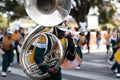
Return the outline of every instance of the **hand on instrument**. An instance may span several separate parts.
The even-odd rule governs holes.
[[[49,68],[48,71],[48,73],[53,74],[57,73],[58,69],[56,68]]]

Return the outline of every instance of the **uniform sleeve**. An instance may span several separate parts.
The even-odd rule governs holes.
[[[47,52],[48,54],[49,48],[51,48],[50,42],[49,41],[49,37],[46,36],[48,35],[41,35],[37,41],[37,44],[35,44],[36,46],[36,48],[34,56],[34,61],[35,59],[36,64],[38,64],[39,68],[42,72],[47,72],[47,71],[49,67],[49,65],[47,64],[42,64],[44,60],[44,56]],[[49,44],[48,45],[48,43],[49,43]]]
[[[44,60],[44,56],[43,56],[45,49],[43,48],[39,48],[37,47],[34,55],[34,59],[36,63],[37,64],[41,64]],[[42,72],[46,72],[48,70],[49,66],[47,64],[45,65],[39,66],[39,68]]]

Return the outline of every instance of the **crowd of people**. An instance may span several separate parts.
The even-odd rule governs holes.
[[[67,68],[71,68],[80,69],[80,66],[82,62],[83,55],[82,48],[85,44],[87,45],[88,53],[90,53],[90,31],[84,30],[86,29],[80,28],[79,30],[75,29],[77,31],[72,31],[72,29],[68,27],[67,26],[67,31],[64,27],[60,27],[61,25],[57,26],[59,27],[53,27],[52,32],[55,35],[61,40],[62,45],[64,49],[66,60],[65,58],[59,69],[52,68],[48,68],[48,66],[43,68],[44,67],[39,67],[40,69],[44,69],[41,71],[46,72],[46,71],[48,72],[52,75],[51,78],[51,80],[53,80],[56,78],[53,76],[58,76],[58,78],[56,77],[57,79],[61,80],[61,67]],[[27,34],[24,33],[24,29],[19,27],[19,28],[17,27],[13,30],[9,28],[5,29],[0,29],[0,44],[1,42],[0,50],[1,48],[4,52],[4,54],[2,54],[2,71],[1,75],[4,77],[8,76],[7,75],[7,72],[10,72],[10,65],[12,65],[14,59],[14,55],[16,52],[17,58],[17,63],[21,62],[19,60],[20,50],[19,50]],[[120,36],[119,38],[120,32],[120,28],[116,29],[114,28],[111,32],[110,30],[107,30],[107,35],[105,36],[106,42],[106,44],[107,54],[111,53],[110,52],[110,47],[112,47],[112,51],[113,53],[109,60],[108,58],[108,63],[113,64],[113,65],[111,69],[112,70],[116,71],[115,72],[116,77],[120,77],[120,63],[119,63],[114,59],[114,55],[118,49],[119,49],[120,45],[118,45],[120,41]],[[41,63],[43,61],[40,58],[40,56],[43,60],[43,57],[38,55],[41,53],[40,52],[38,53],[36,52],[34,56],[36,63],[37,64]],[[99,43],[101,39],[100,35],[101,36],[99,32],[96,32],[97,43],[95,44],[98,44],[98,48],[100,47],[99,44]],[[74,60],[78,61],[77,64],[77,65],[73,63]],[[65,66],[66,64],[67,61],[67,67]],[[39,50],[42,52],[44,52],[44,51]],[[47,80],[47,79],[48,78],[44,79]],[[86,33],[87,31],[87,35]],[[113,63],[114,61],[114,65]],[[71,65],[72,63],[72,67]],[[76,66],[73,66],[74,65]]]
[[[62,26],[60,23],[60,25],[53,27],[53,29],[52,33],[57,36],[60,41],[61,41],[63,48],[63,54],[65,55],[61,65],[59,68],[52,67],[47,64],[43,65],[41,65],[39,64],[43,64],[41,63],[44,62],[44,55],[48,53],[47,52],[51,50],[52,46],[51,45],[51,40],[47,34],[42,34],[41,36],[43,37],[40,37],[37,41],[37,43],[35,47],[35,44],[32,44],[30,48],[30,49],[34,50],[34,46],[35,48],[36,46],[36,50],[33,57],[34,57],[34,60],[37,65],[39,65],[39,69],[44,73],[48,72],[51,76],[47,78],[43,79],[44,80],[62,80],[61,69],[61,68],[64,69],[71,69],[76,67],[76,69],[80,69],[80,65],[82,61],[82,55],[81,46],[85,44],[86,43],[85,39],[86,40],[84,36],[84,30],[83,30],[79,32],[78,30],[78,33],[75,38],[75,33],[74,35],[72,31],[71,33],[71,29],[66,26]],[[55,49],[58,45],[55,45],[55,42],[54,45]],[[82,39],[80,40],[79,38],[81,37]],[[42,45],[47,45],[45,46],[40,46]],[[47,41],[50,43],[45,42]]]
[[[16,54],[16,59],[18,60],[16,60],[18,64],[20,63],[19,59],[20,51],[21,50],[19,50],[22,44],[22,43],[24,40],[27,34],[25,34],[24,29],[20,27],[15,27],[14,30],[10,28],[0,29],[0,45],[1,43],[0,49],[3,50],[4,53],[2,55],[2,70],[1,74],[4,78],[5,77],[7,76],[7,72],[10,72],[11,71],[10,67],[13,63],[14,59],[14,54]],[[63,38],[57,35],[59,34],[60,35],[61,35],[61,30],[62,31],[62,33],[64,32],[64,34],[62,35],[65,39],[64,35],[66,34],[66,35],[70,35],[66,37],[68,39],[70,40],[68,41],[73,40],[73,35],[72,35],[69,33],[67,34],[67,31],[64,31],[63,32],[62,30],[56,28],[57,29],[52,32],[59,38]],[[68,43],[71,52],[74,53],[75,49],[75,47],[74,42],[72,45],[69,41],[69,45]],[[82,58],[82,55],[81,51],[80,46],[76,46],[76,51],[80,52],[79,53],[78,55]],[[70,55],[67,55],[69,59],[73,59],[71,57],[68,56]],[[80,61],[79,63],[78,61],[78,65],[82,62]],[[57,33],[56,34],[56,30],[59,32]],[[74,54],[73,58],[76,56]],[[76,41],[78,42],[81,40]],[[70,38],[71,36],[71,40]],[[81,43],[80,44],[81,46]]]
[[[97,49],[101,48],[102,43],[101,42],[103,37],[105,39],[106,51],[107,51],[106,53],[109,57],[108,56],[107,62],[110,64],[112,64],[111,70],[113,70],[115,74],[116,77],[120,78],[120,27],[116,28],[110,29],[107,29],[105,35],[102,35],[102,34],[101,30],[94,31],[95,33],[96,31],[96,39]],[[75,41],[75,45],[80,48],[80,53],[82,54],[82,48],[85,44],[88,51],[87,53],[90,53],[90,47],[91,33],[92,31],[89,31],[82,28],[81,28],[77,31],[79,31],[79,34],[73,36],[73,38]],[[80,69],[80,63],[76,68],[76,69]],[[83,56],[83,55],[80,55],[81,60]],[[111,50],[112,47],[112,52]]]
[[[4,53],[2,55],[2,71],[1,75],[4,77],[7,76],[7,71],[10,72],[11,71],[9,66],[12,65],[14,58],[14,53],[16,53],[17,57],[17,63],[21,62],[19,61],[20,49],[19,51],[21,44],[22,46],[22,43],[24,39],[24,37],[23,28],[22,28],[17,27],[13,30],[9,28],[4,29],[0,29],[0,46],[1,44],[0,49],[3,50]]]
[[[113,30],[108,29],[107,31],[106,40],[106,44],[107,54],[108,56],[111,52],[110,49],[112,46],[112,54],[107,61],[108,61],[109,64],[113,64],[113,66],[111,67],[111,71],[112,69],[115,73],[116,77],[120,77],[120,64],[118,60],[116,60],[115,55],[117,52],[120,54],[120,52],[118,52],[118,51],[120,47],[120,43],[119,45],[120,41],[120,27],[116,28],[111,29]],[[120,58],[120,56],[117,57]]]

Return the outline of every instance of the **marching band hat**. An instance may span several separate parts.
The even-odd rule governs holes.
[[[84,28],[80,28],[79,31],[79,33],[82,33],[87,31],[88,30]]]
[[[7,28],[7,33],[12,34],[13,34],[13,31],[9,28]]]
[[[19,30],[20,28],[21,27],[17,26],[13,28],[16,30]]]

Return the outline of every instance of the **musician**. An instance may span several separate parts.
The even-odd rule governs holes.
[[[111,37],[110,28],[109,30],[108,28],[107,33],[105,37],[106,41],[106,45],[107,53],[108,54],[110,50],[110,46],[111,42],[110,37]]]
[[[87,42],[86,45],[87,43],[88,55],[90,52],[90,31],[88,31],[86,37]]]
[[[44,73],[46,73],[46,72],[50,73],[51,76],[47,78],[43,79],[46,80],[62,80],[61,72],[61,68],[59,67],[60,68],[48,67],[50,66],[46,64],[46,65],[39,66],[44,60],[44,54],[46,54],[50,51],[52,47],[51,46],[51,40],[49,36],[45,34],[43,34],[37,39],[37,43],[34,42],[31,46],[30,49],[35,49],[34,54],[34,60],[37,65],[38,65],[40,70]],[[65,60],[73,61],[75,59],[75,55],[74,50],[75,52],[75,47],[73,41],[73,39],[72,39],[70,34],[66,34],[66,30],[67,31],[69,30],[64,26],[55,26],[57,27],[53,27],[53,34],[55,34],[58,38],[59,39],[61,40],[64,50],[65,58]],[[72,67],[75,66],[74,64]],[[31,59],[30,61],[32,61]],[[46,32],[46,29],[45,30]],[[64,61],[63,62],[64,64]]]
[[[115,73],[116,77],[120,78],[120,65],[116,60],[111,69],[112,70],[114,70],[116,74]],[[120,28],[119,26],[117,33],[117,41],[116,39],[117,43],[116,48],[117,49],[113,55],[111,56],[114,56],[116,52],[120,47]],[[120,58],[120,57],[119,56],[119,58]]]
[[[55,34],[58,37],[58,39],[60,39],[63,46],[63,48],[65,53],[66,58],[68,58],[69,60],[71,60],[71,61],[74,60],[75,57],[74,51],[75,51],[75,45],[74,45],[74,42],[73,42],[72,35],[68,32],[68,27],[67,26],[62,26],[61,25],[57,27],[54,27],[54,31],[53,31],[53,34]],[[69,52],[69,54],[67,52]],[[70,55],[69,55],[70,54]]]
[[[44,79],[42,80],[62,80],[61,69],[62,68],[58,68],[50,67],[50,66],[46,64],[44,65],[40,65],[44,60],[44,55],[48,53],[53,47],[52,48],[52,43],[50,38],[47,34],[43,34],[31,45],[30,49],[35,49],[34,52],[34,60],[37,65],[38,65],[40,70],[44,73],[48,72],[50,75],[51,76]],[[47,30],[45,27],[44,31],[49,31],[49,27]],[[30,61],[34,62],[31,60],[30,60]]]
[[[21,43],[20,45],[21,39],[21,35],[19,31],[19,26],[18,28],[16,25],[15,30],[13,34],[13,38],[15,39],[15,45],[14,50],[16,51],[17,57],[17,63],[19,63],[19,57],[20,53],[18,47],[20,47]]]
[[[76,46],[77,45],[76,49],[79,53],[80,58],[82,59],[83,57],[82,50],[81,49],[83,45],[87,43],[86,36],[85,35],[85,31],[87,31],[83,28],[80,28],[79,33],[79,38],[77,40]],[[80,68],[80,64],[75,68],[79,70]]]
[[[7,75],[7,72],[9,68],[10,64],[12,60],[12,56],[11,58],[12,54],[12,49],[14,45],[13,46],[14,40],[12,37],[12,33],[13,34],[12,30],[8,28],[6,34],[5,34],[0,38],[1,46],[2,50],[5,52],[2,56],[3,59],[2,64],[2,71],[1,75],[4,77],[8,76]]]
[[[113,64],[114,62],[113,63],[114,55],[114,54],[117,50],[117,36],[118,38],[117,34],[118,34],[116,29],[114,28],[113,27],[111,36],[110,40],[112,45],[112,49],[113,53],[111,57],[109,57],[111,58],[107,60],[109,64]]]
[[[61,68],[66,69],[70,69],[74,68],[79,64],[81,63],[81,59],[80,56],[81,56],[80,53],[81,55],[79,48],[78,50],[75,46],[75,42],[73,37],[73,33],[70,31],[69,27],[65,25],[66,26],[61,25],[63,26],[60,25],[59,26],[54,28],[53,34],[54,34],[60,39],[63,46],[65,56],[62,65],[61,63]],[[55,33],[55,28],[57,30]]]

